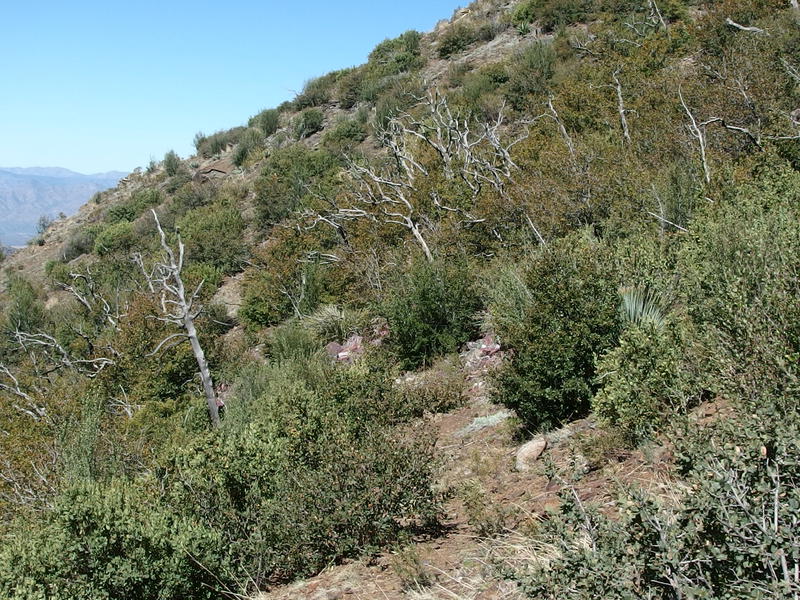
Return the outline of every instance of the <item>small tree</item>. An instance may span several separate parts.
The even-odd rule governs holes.
[[[220,426],[219,404],[208,364],[196,330],[195,320],[202,311],[202,307],[198,308],[196,303],[204,281],[188,296],[181,276],[184,260],[184,245],[179,235],[177,242],[177,256],[166,240],[166,236],[161,226],[155,211],[151,209],[160,238],[162,253],[161,259],[148,271],[140,254],[134,254],[134,261],[141,269],[151,293],[160,295],[161,316],[155,316],[158,320],[178,326],[183,330],[168,336],[159,343],[151,354],[156,354],[166,347],[171,347],[185,340],[189,341],[198,366],[200,376],[208,406],[209,417],[214,427]]]

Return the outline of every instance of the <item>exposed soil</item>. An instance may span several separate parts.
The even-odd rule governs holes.
[[[515,468],[517,450],[523,440],[518,439],[517,421],[507,409],[492,401],[486,374],[500,361],[495,359],[489,364],[465,365],[464,372],[467,391],[464,404],[456,410],[430,417],[438,432],[437,446],[443,463],[440,483],[449,492],[442,535],[434,539],[415,539],[412,544],[379,555],[335,566],[310,579],[275,588],[258,596],[258,600],[311,599],[315,600],[352,599],[514,599],[520,597],[513,584],[497,579],[489,557],[499,545],[510,544],[515,532],[547,516],[558,506],[561,482],[548,478],[546,464],[550,463],[561,469],[572,469],[584,475],[573,485],[581,500],[603,503],[610,500],[618,484],[635,482],[647,487],[662,486],[668,481],[669,453],[663,448],[651,448],[649,452],[620,452],[613,440],[590,419],[577,421],[547,435],[547,448],[530,471],[519,472]]]

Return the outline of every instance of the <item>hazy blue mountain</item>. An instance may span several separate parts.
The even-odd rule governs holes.
[[[0,167],[0,244],[16,246],[22,245],[36,233],[36,223],[43,214],[53,218],[62,212],[68,215],[73,213],[95,193],[115,186],[124,173],[117,171],[87,175],[56,167],[34,167],[28,168]]]

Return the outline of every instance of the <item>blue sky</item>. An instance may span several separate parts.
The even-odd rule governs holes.
[[[0,166],[61,166],[85,173],[112,170],[130,170],[174,148],[182,157],[193,153],[192,138],[197,131],[211,132],[242,124],[254,113],[293,97],[307,79],[337,69],[360,64],[378,42],[412,28],[425,32],[466,2],[453,0],[352,1],[338,2],[307,0],[301,2],[273,1],[194,2],[165,0],[132,2],[96,1],[8,1],[0,21]]]

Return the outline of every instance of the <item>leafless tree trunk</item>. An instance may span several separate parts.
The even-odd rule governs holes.
[[[188,297],[181,274],[184,260],[184,245],[179,235],[177,243],[177,256],[166,240],[166,236],[155,211],[151,210],[160,236],[162,257],[149,271],[145,268],[142,256],[138,253],[134,257],[134,261],[141,269],[151,292],[160,296],[161,316],[154,317],[163,322],[172,324],[182,328],[182,332],[169,335],[158,344],[151,354],[156,354],[166,347],[172,347],[188,338],[197,363],[212,425],[216,427],[220,424],[219,404],[208,364],[196,330],[195,320],[201,312],[195,305],[204,281],[200,283],[196,289]]]
[[[687,105],[684,99],[680,86],[678,91],[681,104],[689,120],[688,129],[690,133],[698,142],[704,176],[706,183],[710,183],[711,179],[710,169],[707,158],[706,145],[706,138],[705,127],[708,123],[699,123]]]
[[[631,143],[631,138],[626,114],[628,112],[625,107],[622,92],[622,87],[618,77],[620,70],[616,70],[613,74],[613,78],[615,85],[615,89],[617,97],[618,111],[622,127],[624,140],[629,146]]]

